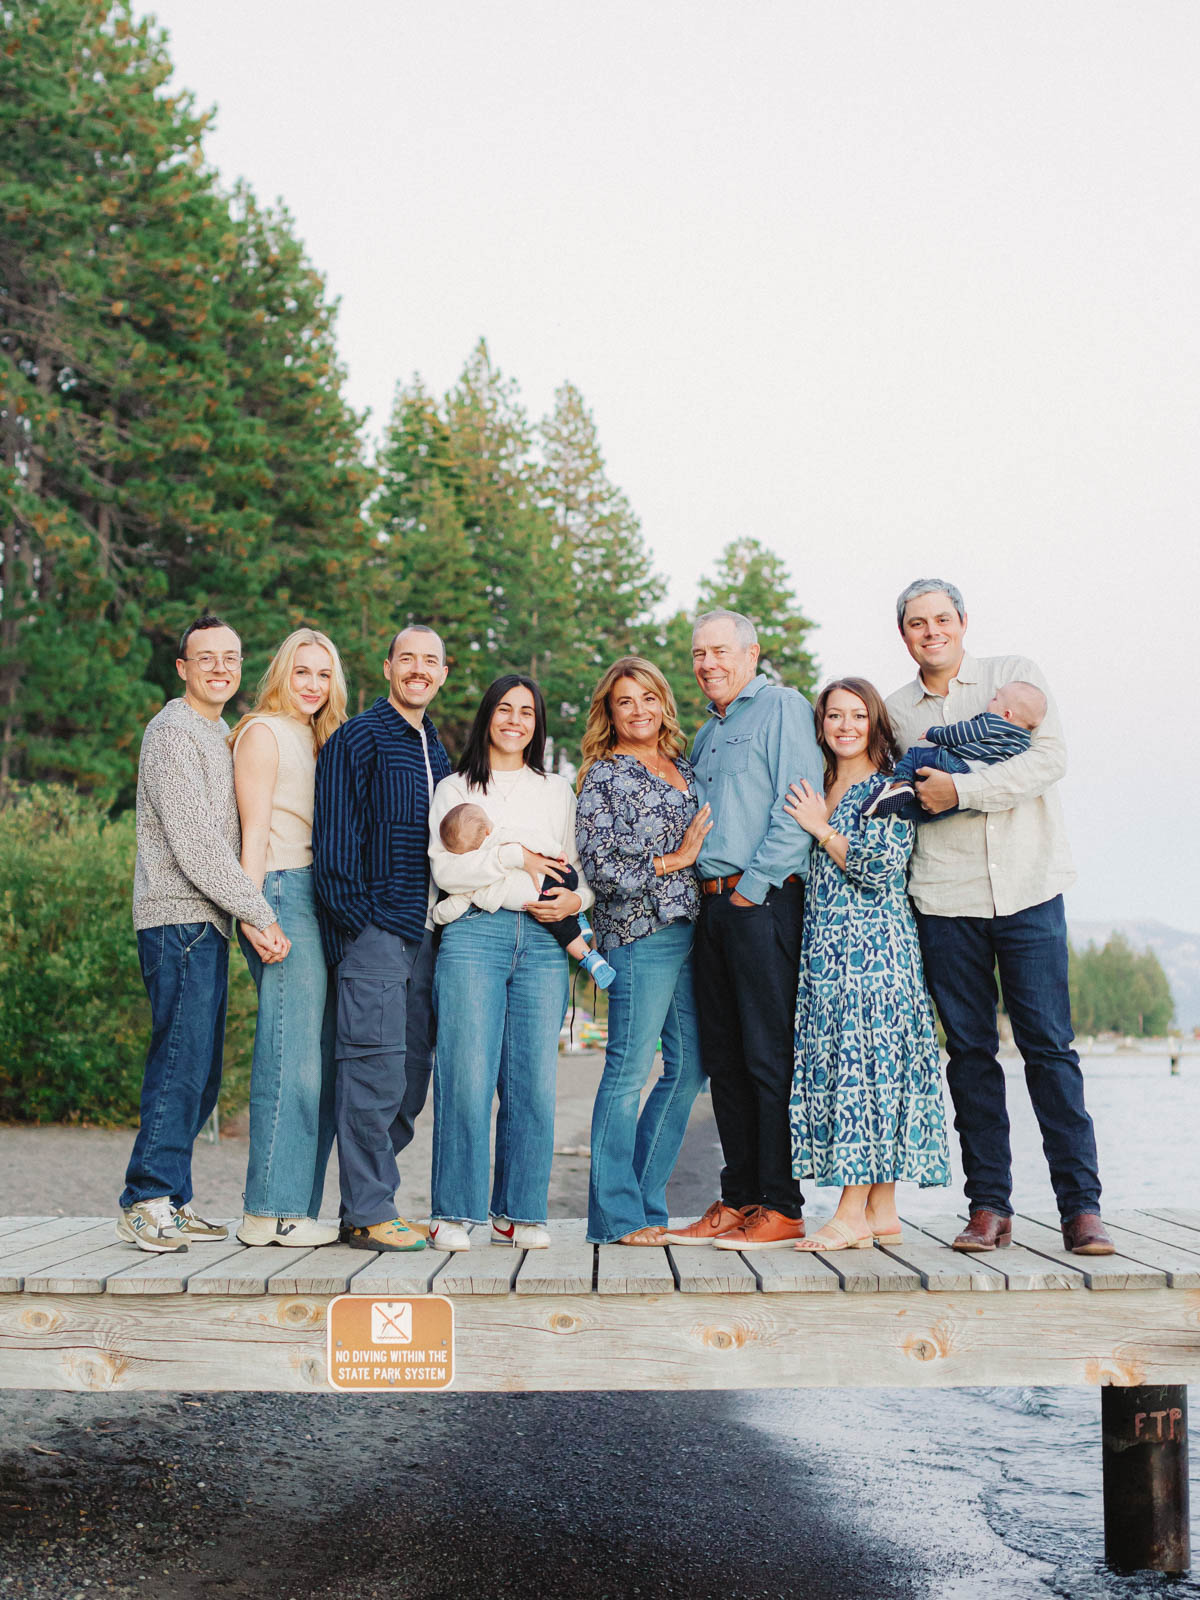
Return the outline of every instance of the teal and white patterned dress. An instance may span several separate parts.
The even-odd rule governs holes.
[[[926,990],[917,933],[906,887],[907,867],[915,836],[914,824],[897,816],[863,819],[861,809],[880,779],[873,777],[847,789],[830,816],[830,824],[849,841],[844,872],[824,850],[813,849],[806,899],[795,1030],[795,1068],[790,1113],[794,1174],[826,1186],[909,1180],[926,1187],[949,1184],[950,1174],[937,1038],[931,1003]]]

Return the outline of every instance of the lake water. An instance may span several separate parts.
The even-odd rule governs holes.
[[[1183,1580],[1115,1576],[1103,1568],[1099,1396],[1087,1388],[987,1390],[778,1392],[744,1400],[746,1420],[829,1477],[830,1492],[845,1499],[859,1530],[865,1525],[894,1550],[910,1547],[913,1571],[928,1571],[919,1592],[933,1600],[1025,1600],[1046,1594],[1091,1600],[1149,1596],[1168,1588],[1174,1597],[1200,1596],[1200,1526],[1192,1525],[1197,1572]],[[1197,1043],[1173,1079],[1165,1051],[1141,1056],[1100,1048],[1085,1058],[1088,1103],[1097,1131],[1105,1206],[1112,1210],[1159,1205],[1200,1207],[1200,1049]],[[1019,1062],[1007,1065],[1017,1211],[1056,1210]],[[917,1220],[961,1201],[961,1171],[952,1190],[902,1191],[901,1210]],[[1200,1449],[1193,1451],[1193,1509],[1200,1509]],[[821,1191],[811,1211],[821,1212],[833,1192]],[[961,1553],[966,1576],[953,1573],[954,1553]],[[1200,1418],[1200,1392],[1193,1391],[1193,1415]],[[981,1587],[980,1559],[992,1574]],[[939,1552],[927,1566],[931,1541]]]

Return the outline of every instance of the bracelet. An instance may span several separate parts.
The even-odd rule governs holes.
[[[824,848],[828,845],[829,840],[833,838],[838,830],[830,829],[828,833],[822,838],[818,842],[819,847]]]
[[[661,855],[654,857],[654,861],[661,865],[661,871],[660,876],[665,877],[667,874],[667,870],[665,864],[665,855]]]

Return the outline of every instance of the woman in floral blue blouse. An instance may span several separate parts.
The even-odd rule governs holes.
[[[596,896],[592,916],[597,948],[617,972],[608,992],[608,1046],[592,1119],[588,1238],[591,1242],[655,1245],[668,1221],[664,1192],[682,1143],[691,1107],[703,1081],[692,982],[691,946],[700,896],[694,863],[711,824],[709,807],[698,808],[672,693],[661,673],[648,660],[630,655],[609,667],[593,694],[583,741],[576,839],[584,873]],[[653,1067],[660,1036],[664,1067],[639,1116],[640,1094]]]
[[[863,810],[894,763],[894,742],[886,709],[873,685],[860,678],[843,678],[824,687],[815,707],[817,737],[826,761],[824,796],[805,782],[793,786],[785,809],[815,840],[807,887],[795,1028],[795,1074],[790,1109],[794,1174],[843,1187],[835,1215],[796,1249],[826,1251],[901,1242],[894,1187],[900,1179],[926,1186],[949,1184],[950,1174],[937,1038],[906,881],[915,828],[901,817],[863,817]]]

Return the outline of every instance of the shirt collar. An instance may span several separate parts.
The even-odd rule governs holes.
[[[724,714],[718,711],[714,704],[710,701],[707,707],[709,714],[716,717],[720,720],[725,720],[733,710],[741,701],[750,699],[759,693],[761,689],[767,686],[771,681],[765,674],[759,673],[752,679],[726,708]]]
[[[958,668],[951,681],[963,684],[974,684],[980,682],[980,672],[978,662],[968,653],[964,651]],[[942,698],[926,688],[919,672],[912,685],[912,703],[918,706],[925,698]]]
[[[420,738],[420,730],[414,726],[395,709],[388,696],[379,696],[374,703],[372,709],[378,714],[389,713],[400,726],[400,731],[414,738]],[[422,726],[428,738],[438,738],[437,728],[426,711],[422,717]]]

